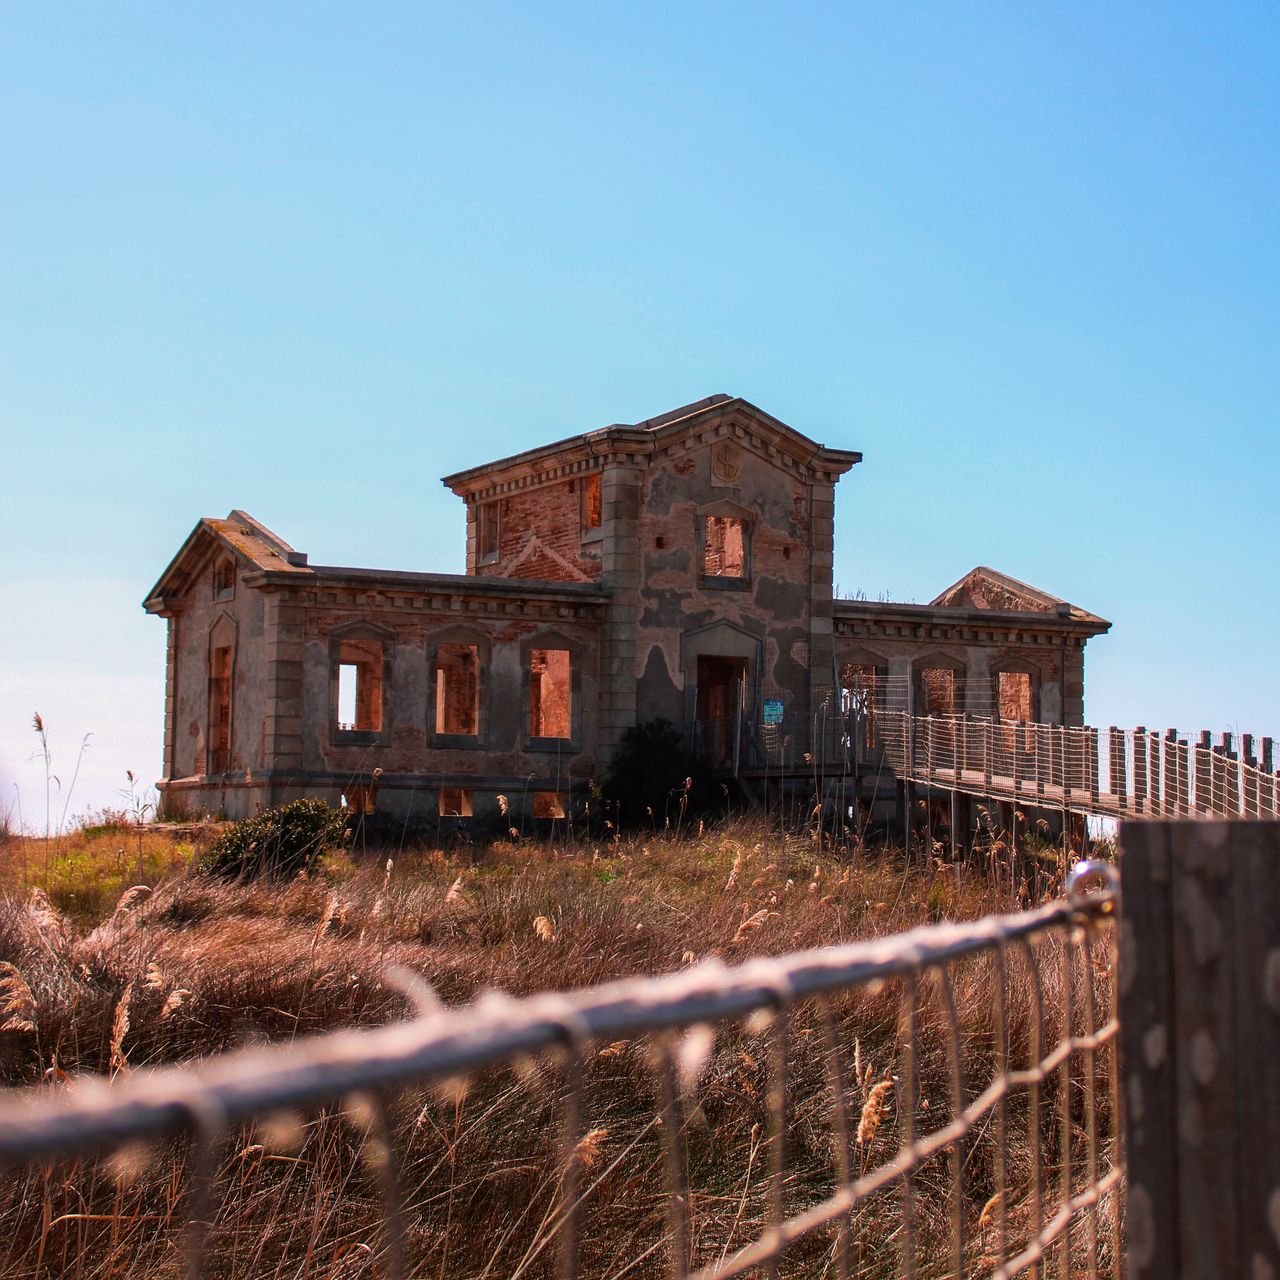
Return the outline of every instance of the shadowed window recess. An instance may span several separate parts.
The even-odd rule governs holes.
[[[958,709],[957,690],[957,672],[949,667],[924,668],[920,675],[919,696],[920,702],[916,709],[918,715],[954,715]]]
[[[439,817],[468,818],[473,816],[472,793],[469,788],[441,787],[439,794]]]
[[[234,562],[228,557],[218,558],[214,566],[212,583],[214,600],[221,600],[234,596],[235,576]]]
[[[436,733],[474,737],[479,731],[479,652],[477,646],[461,644],[443,644],[438,647],[436,662]]]
[[[581,509],[581,528],[584,538],[589,537],[598,532],[602,526],[602,496],[601,475],[597,472],[584,477],[582,486]]]
[[[572,735],[572,665],[570,652],[565,649],[533,649],[530,658],[530,737],[545,739],[570,739]]]
[[[552,791],[535,791],[533,795],[533,818],[548,819],[563,819],[566,815],[566,797],[564,793]]]
[[[223,646],[212,649],[210,657],[209,686],[209,730],[207,771],[212,774],[226,773],[230,766],[230,732],[232,687],[231,668],[231,647]]]
[[[488,502],[480,505],[477,512],[477,551],[480,562],[491,562],[497,559],[499,551],[499,508],[497,502]]]

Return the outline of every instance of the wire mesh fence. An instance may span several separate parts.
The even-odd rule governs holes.
[[[654,1276],[998,1277],[1119,1274],[1123,1168],[1116,1059],[1116,896],[1109,866],[1080,864],[1063,899],[1029,911],[727,967],[713,960],[671,975],[522,999],[491,995],[466,1008],[442,1009],[410,974],[397,979],[420,1008],[413,1022],[245,1050],[101,1084],[60,1082],[0,1105],[0,1210],[8,1275],[263,1275]]]

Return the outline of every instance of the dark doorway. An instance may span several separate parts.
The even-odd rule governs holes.
[[[701,655],[697,659],[697,717],[698,745],[703,756],[716,767],[729,767],[735,763],[736,748],[745,704],[747,681],[747,660],[743,658]]]

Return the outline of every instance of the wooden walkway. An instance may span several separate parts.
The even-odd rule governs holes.
[[[1272,739],[1260,739],[1258,755],[1252,735],[1241,735],[1239,750],[1231,734],[1214,743],[1207,731],[1193,739],[1174,730],[1071,727],[963,716],[911,716],[904,712],[880,713],[857,727],[900,780],[928,787],[1066,813],[1120,819],[1181,818],[1280,818],[1280,788]]]

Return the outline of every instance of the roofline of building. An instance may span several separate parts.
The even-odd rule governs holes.
[[[1063,602],[1064,607],[1051,612],[1034,610],[1008,610],[894,602],[838,600],[833,601],[834,618],[840,617],[917,622],[929,620],[952,624],[959,622],[978,627],[987,626],[1035,628],[1093,636],[1103,634],[1111,629],[1111,622]]]
[[[383,585],[400,590],[434,591],[486,596],[518,596],[578,603],[608,603],[611,593],[595,583],[576,583],[531,579],[408,571],[347,566],[309,565],[313,576],[304,579],[295,574],[269,570],[246,575],[244,580],[247,586],[265,585],[306,586],[317,584],[327,586],[348,584],[358,586]]]
[[[546,458],[578,455],[591,458],[619,447],[628,447],[638,452],[653,452],[665,437],[685,429],[691,420],[709,413],[723,413],[734,405],[749,410],[762,424],[772,427],[781,439],[802,441],[811,451],[808,461],[822,457],[843,473],[862,460],[862,452],[833,449],[815,441],[741,397],[718,394],[637,424],[614,424],[462,470],[442,478],[442,485],[461,496],[470,486],[470,482],[482,476],[491,479],[510,471],[526,468]]]

